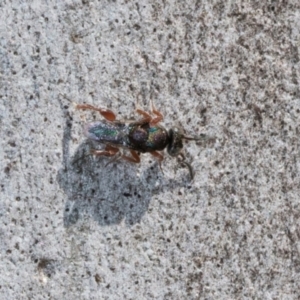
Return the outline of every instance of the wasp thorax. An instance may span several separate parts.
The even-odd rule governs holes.
[[[136,129],[135,127],[129,135],[129,140],[134,143],[137,142],[143,142],[147,140],[148,136],[148,132],[144,128],[138,127]]]
[[[183,135],[181,131],[177,128],[176,127],[174,128],[169,130],[169,135],[170,141],[167,150],[170,156],[177,156],[181,151],[183,147],[182,138],[183,140]]]

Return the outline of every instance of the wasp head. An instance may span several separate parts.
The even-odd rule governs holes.
[[[171,128],[168,133],[169,137],[169,141],[167,150],[169,155],[173,157],[177,156],[180,154],[183,147],[183,140],[195,140],[193,141],[201,140],[205,140],[206,138],[205,134],[198,137],[193,137],[185,136],[181,130],[179,128],[175,127],[173,128]]]
[[[181,151],[183,147],[183,141],[182,143],[183,135],[183,134],[180,129],[175,127],[169,130],[169,142],[167,150],[169,155],[175,157],[173,156],[177,156]]]

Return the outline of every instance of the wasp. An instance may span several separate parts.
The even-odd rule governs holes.
[[[91,110],[99,112],[104,118],[104,120],[87,124],[85,127],[85,136],[89,139],[105,145],[105,149],[101,150],[92,149],[91,154],[98,156],[104,156],[113,158],[108,163],[121,159],[134,163],[140,163],[140,153],[149,153],[158,160],[160,167],[164,157],[162,152],[166,147],[168,154],[172,157],[177,157],[180,163],[184,165],[188,168],[192,180],[194,176],[194,171],[189,163],[185,161],[185,157],[182,152],[183,146],[183,140],[198,140],[202,138],[185,136],[179,128],[175,127],[168,130],[159,124],[163,119],[163,115],[152,105],[152,116],[144,110],[138,109],[135,111],[143,117],[139,120],[135,121],[118,121],[114,112],[108,109],[102,108],[98,108],[88,104],[76,104],[76,109],[87,110]],[[130,155],[125,155],[120,153],[120,148],[129,149]]]

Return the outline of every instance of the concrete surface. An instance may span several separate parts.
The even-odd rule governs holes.
[[[0,166],[1,197],[0,206],[0,299],[299,299],[300,295],[300,162],[300,92],[299,81],[300,1],[105,1],[17,1],[1,0],[0,5],[0,121],[1,131]],[[197,174],[191,183],[186,169],[178,165],[176,160],[166,156],[161,173],[156,161],[149,155],[143,155],[140,166],[118,161],[106,167],[107,159],[87,156],[91,144],[82,135],[83,122],[101,117],[93,113],[76,111],[71,101],[111,108],[122,118],[138,118],[134,111],[137,106],[148,109],[151,98],[165,116],[164,125],[168,128],[178,125],[191,135],[207,134],[211,139],[207,142],[189,142],[184,149]]]

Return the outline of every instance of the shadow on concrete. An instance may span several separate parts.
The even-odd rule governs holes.
[[[70,227],[86,216],[91,217],[101,226],[119,224],[124,218],[126,225],[132,225],[139,222],[148,209],[151,198],[166,186],[170,188],[186,185],[187,179],[177,180],[165,180],[161,171],[157,163],[154,163],[137,177],[136,173],[140,166],[123,161],[118,161],[105,166],[108,162],[108,158],[99,158],[89,155],[93,143],[87,140],[80,145],[73,156],[70,158],[69,147],[71,139],[72,119],[68,112],[66,107],[62,107],[66,121],[64,131],[62,144],[63,148],[63,167],[58,171],[57,178],[59,185],[63,190],[67,196],[64,214],[64,223],[66,227]],[[157,184],[157,182],[163,183],[163,186]]]

